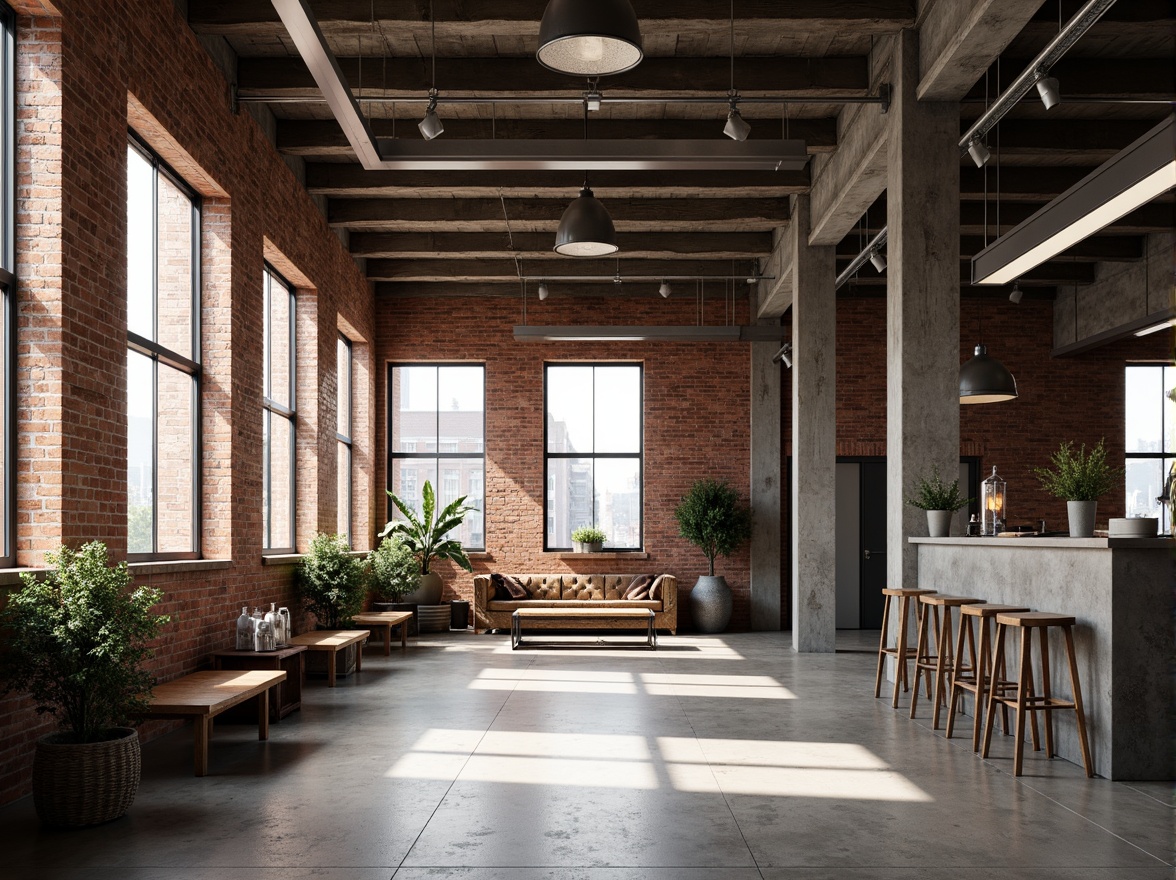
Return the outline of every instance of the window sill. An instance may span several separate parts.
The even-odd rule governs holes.
[[[23,567],[21,568],[14,568],[0,569],[0,586],[15,586],[20,584],[20,576],[26,573],[30,573],[41,577],[49,569],[39,568]]]
[[[263,566],[284,565],[295,565],[302,561],[304,554],[298,553],[291,553],[287,554],[280,554],[262,555],[261,562]]]
[[[195,572],[226,569],[232,567],[232,561],[227,559],[196,559],[188,560],[148,561],[127,563],[132,574],[141,575],[148,575]]]
[[[596,561],[603,560],[622,559],[645,560],[649,559],[649,554],[644,551],[617,551],[594,553],[581,553],[561,551],[547,552],[546,556],[553,556],[561,560],[592,560]]]

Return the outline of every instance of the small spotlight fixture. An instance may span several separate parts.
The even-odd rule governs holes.
[[[543,301],[549,297],[549,289],[547,283],[544,281],[538,285],[538,300]]]
[[[982,169],[992,156],[986,146],[978,139],[973,139],[968,146],[968,152],[977,167]]]
[[[444,126],[436,112],[437,100],[437,91],[433,88],[430,92],[430,99],[425,116],[417,126],[425,140],[433,140],[444,132]]]
[[[772,363],[783,363],[789,370],[792,366],[791,350],[791,343],[785,343],[772,358]]]
[[[660,285],[658,293],[664,298],[668,298],[671,294],[671,286],[668,281],[663,280]]]
[[[601,110],[602,100],[602,93],[596,88],[591,88],[584,93],[584,99],[588,111],[595,112]]]
[[[1019,286],[1019,281],[1015,281],[1009,295],[1009,300],[1015,304],[1020,304],[1023,297],[1023,292]]]
[[[887,267],[887,262],[884,256],[880,250],[875,249],[871,253],[869,259],[874,268],[880,273],[885,271]]]
[[[1045,76],[1042,70],[1038,75],[1035,83],[1040,98],[1047,112],[1062,101],[1059,89],[1059,82],[1057,78],[1050,76]]]
[[[739,111],[736,99],[732,98],[729,112],[726,123],[723,130],[724,134],[735,141],[742,142],[746,140],[750,132],[751,127],[742,117]]]

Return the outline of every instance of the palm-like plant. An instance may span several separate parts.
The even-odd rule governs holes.
[[[436,558],[448,559],[467,571],[472,571],[472,565],[458,540],[444,537],[451,531],[461,525],[466,515],[477,508],[464,504],[468,496],[462,496],[446,506],[435,517],[436,505],[435,494],[430,482],[426,480],[422,489],[422,508],[420,516],[407,504],[391,491],[386,492],[405,519],[388,522],[380,535],[381,539],[399,533],[404,544],[410,548],[420,561],[421,575],[429,574],[431,561]]]

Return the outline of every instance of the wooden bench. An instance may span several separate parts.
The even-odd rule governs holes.
[[[613,629],[645,629],[648,647],[655,651],[657,647],[654,611],[648,608],[586,608],[582,607],[568,608],[549,608],[523,608],[515,610],[512,615],[512,651],[522,646],[522,633],[524,622],[529,626],[541,629],[568,629],[585,630],[606,628]]]
[[[327,665],[328,687],[336,687],[336,653],[352,645],[360,645],[356,652],[356,671],[362,671],[362,645],[370,636],[369,630],[319,630],[294,636],[288,641],[292,645],[304,645],[310,652],[327,653]]]
[[[208,742],[211,735],[213,717],[251,698],[257,698],[259,740],[267,740],[269,733],[269,689],[287,678],[285,671],[253,670],[221,670],[217,671],[199,671],[156,686],[149,696],[149,704],[144,714],[149,716],[191,718],[194,722],[194,752],[195,774],[198,778],[208,774]]]
[[[352,620],[355,624],[367,627],[384,629],[384,656],[390,656],[391,631],[394,626],[400,626],[401,648],[406,650],[408,627],[407,623],[413,616],[411,611],[387,611],[383,612],[367,612],[355,615]]]
[[[273,651],[264,652],[229,650],[216,651],[212,653],[214,670],[278,670],[287,672],[287,679],[273,687],[270,692],[270,706],[271,720],[276,723],[300,707],[304,660],[306,648],[302,646],[283,646]],[[254,721],[255,711],[247,702],[227,712],[225,720]]]

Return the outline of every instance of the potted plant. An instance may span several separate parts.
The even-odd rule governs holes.
[[[947,537],[950,533],[951,519],[959,509],[969,504],[972,499],[965,498],[960,494],[958,478],[949,485],[942,480],[937,466],[933,466],[929,477],[925,476],[918,479],[915,486],[914,496],[907,499],[907,504],[926,511],[929,537]]]
[[[44,824],[64,827],[91,825],[116,819],[128,810],[138,789],[141,766],[138,733],[132,728],[156,680],[142,664],[153,655],[149,645],[170,617],[151,612],[163,593],[147,586],[133,589],[126,562],[110,567],[105,544],[91,541],[75,551],[65,547],[45,555],[50,568],[41,578],[31,573],[21,574],[21,589],[11,595],[0,619],[10,636],[2,660],[5,690],[30,693],[39,712],[56,714],[62,729],[37,740],[33,771],[34,807]]]
[[[367,559],[372,589],[377,604],[390,605],[402,602],[403,597],[419,588],[420,566],[416,556],[399,534],[382,539],[376,548],[369,552]]]
[[[603,551],[603,544],[608,539],[604,531],[594,526],[581,526],[573,531],[571,535],[574,552],[581,553],[597,553]]]
[[[389,490],[388,495],[405,519],[388,522],[380,535],[381,539],[397,534],[416,556],[420,567],[419,589],[405,598],[418,604],[437,606],[440,602],[442,587],[442,577],[431,569],[434,559],[448,559],[467,571],[472,571],[472,565],[458,540],[445,536],[460,525],[467,514],[477,508],[465,505],[467,496],[461,496],[436,514],[436,498],[430,482],[426,481],[422,488],[422,507],[420,516],[406,503]]]
[[[364,562],[353,555],[344,535],[321,533],[315,536],[299,567],[297,581],[298,590],[306,611],[314,614],[319,629],[338,629],[362,608],[365,586]]]
[[[722,632],[729,623],[732,610],[732,592],[722,576],[715,576],[715,557],[731,555],[751,534],[751,512],[741,503],[735,490],[725,483],[711,480],[696,481],[674,511],[681,535],[702,550],[709,562],[709,575],[700,577],[691,593],[690,602],[695,625],[702,633]]]
[[[1107,460],[1104,438],[1097,443],[1088,454],[1084,444],[1074,453],[1071,441],[1065,441],[1051,457],[1053,468],[1035,468],[1034,473],[1048,492],[1067,501],[1070,537],[1089,537],[1093,535],[1098,499],[1113,487],[1123,477],[1124,469],[1111,467]]]

